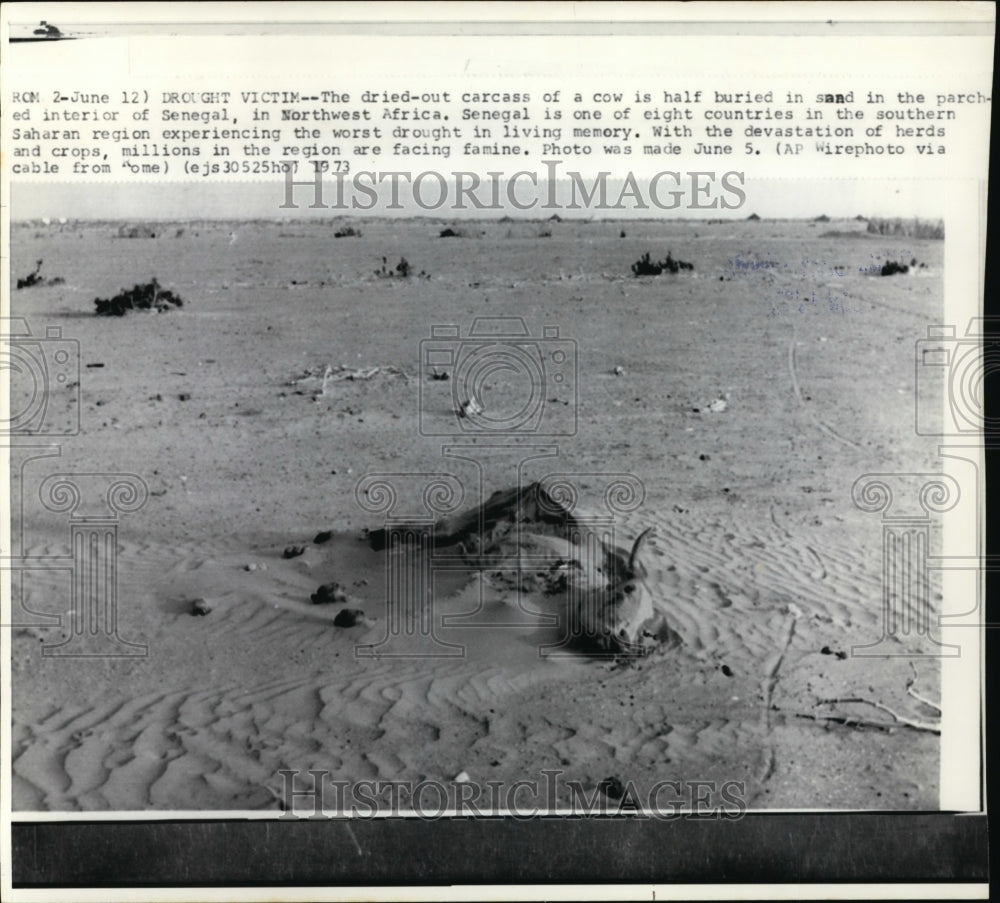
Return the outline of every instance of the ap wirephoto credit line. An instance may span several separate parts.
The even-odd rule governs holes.
[[[995,348],[983,289],[995,9],[981,4],[577,4],[53,5],[4,6],[2,416],[4,467],[2,792],[4,897],[284,899],[425,898],[427,882],[470,894],[747,898],[770,894],[833,898],[867,881],[890,897],[986,895],[982,682],[986,639],[985,382]]]

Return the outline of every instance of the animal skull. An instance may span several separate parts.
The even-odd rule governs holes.
[[[648,573],[639,556],[640,549],[654,528],[647,528],[635,540],[626,559],[621,550],[602,544],[605,560],[602,579],[589,586],[571,583],[569,595],[570,605],[581,628],[581,640],[597,646],[601,651],[629,654],[644,654],[666,638],[666,624],[663,615],[656,610],[653,593],[646,580]]]

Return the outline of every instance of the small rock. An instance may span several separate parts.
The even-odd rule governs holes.
[[[334,626],[341,627],[353,627],[363,622],[364,616],[364,612],[359,609],[342,609],[333,620]]]
[[[244,566],[244,570],[249,572],[253,572],[258,569],[258,565],[255,563],[249,563]]]
[[[294,545],[285,548],[282,554],[283,559],[291,559],[302,555],[305,550],[303,546]]]
[[[178,395],[178,399],[183,402],[191,399],[191,393],[181,393]]]
[[[471,781],[471,778],[467,771],[463,770],[452,780],[456,783],[466,783]]]
[[[598,790],[605,794],[608,797],[614,799],[622,799],[626,791],[623,782],[617,777],[611,776],[602,780],[598,786]]]
[[[330,540],[333,534],[332,531],[326,530],[325,531],[321,531],[315,536],[313,540],[314,544],[322,544]]]
[[[462,404],[459,412],[462,417],[474,416],[483,412],[483,407],[474,399],[470,399]]]
[[[625,371],[623,367],[619,366],[615,366],[613,370],[614,375],[619,376],[624,375]]]
[[[724,675],[728,677],[733,677],[734,673],[728,665],[724,664],[721,666],[721,670]]]
[[[700,454],[699,456],[699,460],[704,462],[710,460],[710,456],[707,454]]]
[[[204,616],[209,614],[212,610],[204,598],[197,598],[192,601],[191,605],[190,614],[194,616]]]
[[[340,584],[336,582],[321,585],[310,597],[313,604],[329,604],[331,603],[342,604],[347,602],[347,596]]]

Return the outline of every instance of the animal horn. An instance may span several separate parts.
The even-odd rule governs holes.
[[[628,564],[629,566],[629,570],[634,573],[638,552],[641,546],[647,537],[652,531],[654,527],[649,527],[641,533],[636,539],[631,550]]]

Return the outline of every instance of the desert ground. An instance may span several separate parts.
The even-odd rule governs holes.
[[[906,689],[911,679],[924,697],[938,699],[938,670],[933,659],[910,657],[927,638],[896,639],[892,658],[851,655],[883,632],[880,516],[857,509],[851,486],[863,473],[938,470],[934,442],[914,434],[914,343],[941,319],[943,242],[865,233],[865,222],[457,222],[424,219],[288,222],[186,222],[149,224],[156,237],[119,237],[119,223],[14,224],[11,238],[12,316],[26,318],[35,337],[51,327],[79,343],[79,386],[51,390],[50,405],[72,418],[78,405],[80,432],[58,441],[59,455],[13,453],[14,553],[31,569],[15,572],[11,650],[14,811],[275,810],[281,807],[284,769],[324,769],[334,780],[538,781],[544,768],[591,789],[612,776],[641,790],[663,780],[743,782],[750,808],[919,809],[937,807],[940,738],[857,703],[819,704],[821,699],[867,697],[919,721],[935,715]],[[384,522],[357,499],[358,482],[375,473],[453,473],[466,487],[465,507],[514,482],[520,460],[555,445],[549,457],[534,457],[520,471],[528,478],[577,473],[581,495],[600,501],[600,473],[632,474],[645,498],[614,527],[625,548],[647,526],[649,584],[679,641],[637,661],[615,661],[578,651],[559,657],[538,654],[550,634],[471,574],[452,574],[433,585],[433,617],[480,610],[477,624],[439,624],[439,638],[462,647],[462,655],[431,657],[357,657],[357,645],[378,643],[387,631],[386,552],[372,551],[363,534]],[[421,391],[443,387],[420,357],[434,324],[459,324],[463,335],[475,317],[523,317],[533,337],[550,325],[576,344],[575,433],[554,438],[525,434],[500,449],[472,433],[451,438],[423,434]],[[40,504],[38,486],[51,473],[136,473],[149,486],[149,500],[118,523],[117,618],[119,635],[148,654],[121,658],[42,655],[70,634],[71,576],[51,563],[71,555],[69,518]],[[184,300],[182,308],[94,316],[94,302],[153,277]],[[313,605],[309,597],[323,584],[339,581],[366,619],[356,627],[334,626],[337,605]],[[669,252],[694,270],[635,277],[630,266],[648,251],[656,261]],[[44,260],[42,276],[65,281],[16,290],[14,282]],[[922,261],[923,269],[885,278],[878,274],[884,261]],[[382,275],[404,257],[413,266],[408,278]],[[468,444],[464,458],[442,456],[442,443]],[[436,424],[458,415],[435,400]],[[335,239],[348,222],[363,234]]]

